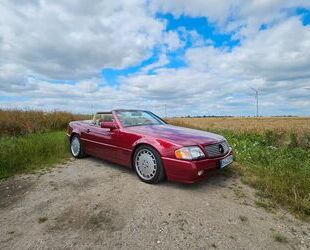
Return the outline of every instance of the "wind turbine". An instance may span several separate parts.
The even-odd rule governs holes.
[[[260,90],[256,89],[251,87],[251,91],[252,89],[255,93],[256,105],[256,117],[259,117],[259,94]]]

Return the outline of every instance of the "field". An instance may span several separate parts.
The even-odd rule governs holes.
[[[248,118],[238,118],[222,117],[220,118],[182,118],[168,119],[169,122],[182,126],[192,126],[203,130],[218,131],[230,131],[236,134],[258,134],[266,137],[272,143],[281,146],[297,145],[306,149],[310,149],[310,117],[270,117]]]
[[[32,111],[10,110],[0,110],[0,178],[6,178],[17,173],[28,172],[40,168],[49,166],[53,164],[64,160],[69,157],[68,148],[68,141],[66,140],[65,131],[69,121],[81,119],[88,119],[90,116],[72,114],[65,112],[52,112]]]
[[[169,123],[181,126],[210,131],[222,134],[227,138],[234,150],[236,162],[235,168],[242,177],[244,181],[258,189],[257,195],[261,197],[261,201],[257,204],[270,209],[279,204],[286,207],[298,216],[303,216],[308,217],[310,214],[310,118],[280,118],[180,118],[168,119]]]
[[[57,111],[51,112],[47,112],[31,110],[27,111],[19,110],[4,110],[0,109],[0,137],[7,136],[18,136],[44,132],[57,131],[66,129],[69,121],[83,119],[88,119],[91,117],[88,115],[73,114],[68,112],[61,112]]]
[[[279,205],[284,206],[297,216],[308,218],[310,214],[310,118],[282,117],[274,118],[173,118],[167,119],[170,124],[210,131],[222,134],[227,138],[234,150],[236,163],[231,169],[239,174],[246,183],[257,188],[257,195],[261,200],[256,204],[267,209],[272,209]],[[13,110],[8,111],[0,110],[0,178],[6,178],[18,173],[30,172],[69,159],[68,142],[65,135],[65,130],[69,121],[74,120],[89,119],[89,116],[60,112],[25,111]]]

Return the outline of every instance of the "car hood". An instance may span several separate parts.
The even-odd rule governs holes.
[[[127,129],[132,132],[147,136],[151,136],[160,139],[164,139],[176,144],[184,146],[204,144],[210,144],[222,141],[224,137],[216,134],[199,130],[192,129],[181,127],[170,125],[154,125],[142,126],[128,127]]]

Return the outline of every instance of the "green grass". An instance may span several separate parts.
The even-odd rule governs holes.
[[[0,179],[8,177],[18,173],[30,172],[64,160],[69,157],[68,148],[68,143],[65,132],[61,131],[56,132],[40,133],[17,137],[4,137],[0,138]]]
[[[290,146],[280,147],[275,147],[263,135],[247,134],[236,135],[230,132],[223,132],[234,149],[235,158],[238,163],[238,171],[243,176],[243,180],[249,184],[261,190],[264,197],[270,198],[278,204],[284,205],[297,214],[310,216],[310,151],[302,148]]]
[[[287,208],[297,216],[308,220],[310,217],[310,149],[298,146],[294,141],[286,145],[279,146],[276,142],[276,137],[269,130],[267,134],[249,133],[237,133],[227,130],[213,130],[212,132],[218,133],[224,135],[234,150],[234,156],[237,163],[233,169],[237,171],[245,182],[258,189],[264,198],[270,199],[274,204],[272,207],[279,204]],[[200,127],[196,127],[189,124],[182,124],[188,127],[200,129]],[[293,133],[290,137],[294,137]]]

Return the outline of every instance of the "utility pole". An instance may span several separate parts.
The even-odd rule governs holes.
[[[255,92],[256,106],[256,117],[259,117],[259,90],[258,89],[250,88]]]
[[[91,112],[93,116],[94,114],[94,107],[92,103],[91,105]]]

